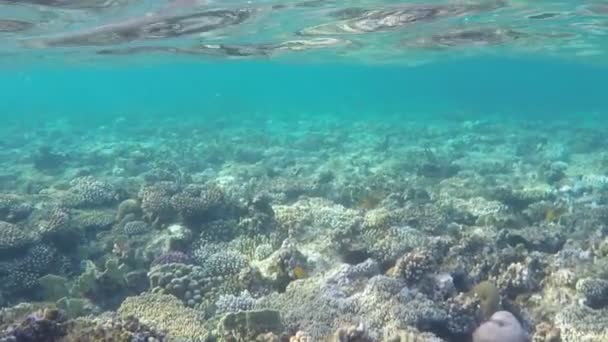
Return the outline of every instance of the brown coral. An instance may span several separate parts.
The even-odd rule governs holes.
[[[397,260],[394,270],[394,274],[404,278],[409,283],[414,283],[420,280],[425,275],[430,273],[435,269],[436,265],[432,257],[427,253],[419,251],[413,251],[404,255],[404,256]]]

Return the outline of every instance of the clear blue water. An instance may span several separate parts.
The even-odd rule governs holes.
[[[271,0],[246,1],[182,0],[150,1],[100,0],[26,1],[0,0],[0,63],[2,104],[6,117],[43,116],[97,117],[135,115],[271,115],[370,115],[378,117],[389,115],[542,116],[589,115],[606,111],[607,104],[602,95],[608,70],[605,62],[608,8],[603,0],[578,3],[556,0],[535,2],[492,0],[466,1],[388,1],[362,0],[347,4],[330,0],[275,2]]]
[[[0,82],[3,116],[7,118],[51,118],[55,116],[94,119],[106,117],[137,116],[243,116],[308,116],[334,114],[349,116],[371,116],[381,120],[384,115],[476,117],[500,115],[520,117],[548,117],[573,116],[583,119],[608,112],[608,99],[605,95],[608,67],[549,58],[523,56],[512,58],[465,58],[416,66],[372,66],[332,62],[318,64],[263,61],[238,61],[218,62],[183,60],[178,57],[170,62],[114,64],[109,61],[95,64],[55,65],[23,65],[16,68],[4,68]]]

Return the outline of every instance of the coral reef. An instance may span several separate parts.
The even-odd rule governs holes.
[[[424,276],[433,272],[436,266],[433,257],[427,253],[416,251],[409,252],[401,258],[397,260],[393,273],[404,278],[407,283],[414,283],[418,281]]]
[[[141,322],[135,317],[129,316],[122,318],[111,315],[107,315],[92,319],[90,318],[82,318],[74,320],[70,323],[68,333],[65,339],[72,341],[131,341],[164,342],[168,340],[165,334]]]
[[[144,234],[151,230],[150,226],[145,222],[141,221],[130,221],[132,222],[127,222],[123,227],[124,233],[130,236],[131,235],[139,235]]]
[[[204,322],[200,319],[200,315],[194,310],[186,307],[174,296],[169,295],[149,293],[138,296],[126,298],[117,311],[119,317],[124,318],[134,317],[142,321],[153,323],[155,327],[164,331],[173,339],[196,342],[197,341],[204,341],[208,333],[204,326]]]
[[[48,309],[43,309],[32,313],[16,326],[11,326],[4,330],[1,334],[0,340],[7,341],[24,341],[22,342],[46,341],[50,342],[59,340],[67,335],[67,329],[65,319],[58,310]]]
[[[6,222],[0,221],[0,253],[8,253],[13,252],[19,249],[26,247],[31,244],[35,241],[35,237],[21,229],[19,226]]]
[[[191,258],[186,254],[182,252],[176,251],[168,251],[158,256],[152,261],[151,266],[153,267],[157,265],[172,264],[191,264],[192,262]]]
[[[141,200],[141,208],[144,214],[150,221],[163,220],[167,219],[173,214],[173,209],[170,202],[171,195],[177,191],[176,186],[172,183],[168,183],[158,183],[154,185],[145,186],[140,190],[138,195]]]
[[[231,294],[224,295],[220,295],[218,299],[215,303],[216,311],[216,315],[219,315],[227,313],[234,313],[242,311],[247,311],[255,308],[256,301],[246,289],[240,294],[235,296]]]
[[[208,315],[215,310],[214,305],[221,295],[238,294],[248,286],[242,278],[243,276],[238,269],[236,273],[225,273],[221,270],[230,269],[230,265],[224,264],[221,259],[212,261],[205,267],[176,263],[160,264],[152,268],[148,274],[151,289],[155,293],[171,294],[182,300],[185,305],[195,308],[204,314]]]
[[[279,311],[267,310],[257,310],[255,311],[242,311],[235,313],[229,313],[222,317],[218,325],[218,334],[223,340],[230,341],[254,341],[259,336],[266,335],[270,333],[280,334],[283,330]]]
[[[387,125],[383,123],[302,120],[297,124],[281,120],[279,128],[259,130],[266,123],[239,123],[239,130],[224,122],[210,122],[208,127],[167,118],[161,125],[124,127],[111,134],[94,129],[88,142],[78,145],[66,142],[60,153],[70,156],[54,168],[28,157],[25,163],[6,154],[12,182],[0,182],[0,307],[0,326],[4,339],[87,341],[82,335],[101,341],[447,341],[600,341],[606,340],[608,297],[608,199],[605,173],[608,157],[584,138],[574,140],[562,126],[547,127],[532,122],[522,126],[491,121],[448,122],[427,126],[416,122]],[[36,156],[40,144],[27,148],[29,156]],[[603,137],[592,128],[581,128],[581,132]]]
[[[608,280],[592,278],[585,278],[579,280],[576,284],[576,289],[583,298],[586,305],[593,308],[598,309],[608,306]]]
[[[134,199],[126,199],[120,203],[117,209],[116,217],[116,221],[120,222],[128,215],[132,215],[135,217],[139,217],[142,213],[141,204],[138,200]]]
[[[0,194],[0,221],[12,222],[13,223],[20,221],[27,218],[34,209],[32,204],[23,198],[18,195],[10,194]]]
[[[556,327],[560,330],[562,341],[566,342],[581,341],[605,341],[608,337],[606,329],[607,318],[606,314],[608,313],[605,309],[600,310],[596,310],[583,306],[573,304],[563,308],[558,313],[555,318]]]
[[[66,199],[68,205],[79,207],[97,207],[115,203],[119,198],[119,194],[112,185],[106,182],[98,180],[90,176],[75,178],[70,183],[71,187],[68,191],[69,196]]]
[[[374,341],[368,334],[364,326],[360,325],[361,326],[354,326],[345,328],[341,328],[337,330],[332,338],[332,341],[339,342],[352,342],[356,341],[361,342],[372,342]]]

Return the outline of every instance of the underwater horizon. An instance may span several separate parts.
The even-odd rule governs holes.
[[[507,57],[491,56],[463,57],[416,66],[349,64],[341,64],[339,60],[312,63],[271,61],[217,61],[184,59],[180,57],[170,60],[138,64],[136,59],[126,61],[113,60],[90,63],[28,65],[5,70],[0,85],[6,119],[67,117],[76,120],[109,120],[122,117],[212,116],[233,117],[308,117],[328,115],[377,119],[424,117],[460,120],[499,117],[536,120],[569,119],[577,120],[602,119],[608,110],[608,101],[604,89],[608,74],[608,66],[598,65],[547,57],[525,55]]]
[[[607,1],[524,0],[288,0],[0,0],[0,342],[608,342],[608,5]]]

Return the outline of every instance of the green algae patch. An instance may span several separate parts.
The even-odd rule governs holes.
[[[469,295],[475,295],[480,301],[480,308],[485,319],[487,319],[500,309],[500,293],[498,289],[494,284],[489,281],[482,281],[475,286],[469,293]]]

